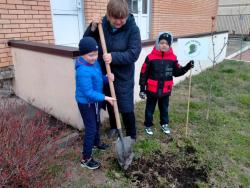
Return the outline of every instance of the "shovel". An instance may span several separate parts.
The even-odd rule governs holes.
[[[117,101],[114,101],[113,107],[116,120],[116,123],[118,132],[118,136],[119,136],[116,142],[116,152],[118,160],[119,165],[124,169],[126,170],[132,162],[134,155],[133,151],[132,150],[132,145],[134,144],[134,140],[129,136],[130,137],[123,137],[122,129],[121,128],[121,123],[118,108]],[[102,24],[100,23],[99,22],[98,27],[103,54],[105,54],[107,53],[107,49],[103,31]],[[109,79],[109,83],[111,95],[114,98],[116,98],[116,96],[113,81]],[[107,74],[109,74],[111,73],[111,69],[109,64],[105,63]]]

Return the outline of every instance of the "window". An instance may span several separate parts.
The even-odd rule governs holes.
[[[142,0],[142,14],[147,14],[148,13],[147,8],[148,2],[147,1],[149,0]]]
[[[129,9],[129,12],[133,14],[134,12],[134,14],[138,14],[138,0],[127,0]]]

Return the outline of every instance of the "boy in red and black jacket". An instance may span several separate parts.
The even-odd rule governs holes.
[[[140,98],[145,99],[146,95],[147,95],[145,115],[145,120],[144,124],[146,133],[153,136],[153,131],[151,128],[153,124],[153,116],[156,104],[158,100],[158,104],[160,112],[160,123],[163,133],[170,134],[168,113],[169,99],[171,92],[173,84],[173,76],[177,77],[183,75],[190,69],[194,67],[194,63],[192,60],[183,67],[179,65],[176,56],[173,52],[171,45],[173,41],[173,36],[169,32],[159,33],[155,46],[150,54],[146,58],[144,64],[142,65],[139,84],[140,84]]]

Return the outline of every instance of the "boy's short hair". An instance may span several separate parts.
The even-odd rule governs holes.
[[[107,6],[107,15],[108,17],[112,17],[116,19],[123,19],[128,17],[129,12],[128,8],[128,4],[126,0],[110,0]]]

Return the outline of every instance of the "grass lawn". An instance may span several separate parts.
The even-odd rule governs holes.
[[[207,164],[210,168],[208,185],[215,185],[215,187],[238,187],[241,185],[245,187],[250,187],[250,129],[249,131],[250,122],[250,64],[241,62],[232,61],[228,61],[218,65],[212,70],[207,71],[193,79],[191,110],[190,114],[191,126],[189,141],[197,151],[197,154],[201,161]],[[177,86],[173,95],[171,107],[172,121],[173,128],[182,139],[184,134],[183,124],[177,123],[178,119],[184,119],[183,109],[178,107],[185,105],[185,100],[180,100],[180,93],[184,93],[187,88],[187,81]],[[207,107],[208,89],[212,82],[212,100],[210,114],[208,121],[205,118]]]
[[[250,63],[231,61],[226,61],[208,70],[197,76],[193,76],[190,109],[190,120],[188,128],[188,138],[185,137],[185,127],[187,103],[188,85],[188,79],[174,87],[170,101],[170,126],[172,130],[171,136],[167,136],[162,133],[159,126],[159,112],[157,108],[154,118],[154,135],[150,137],[145,134],[143,126],[145,103],[144,101],[137,103],[136,110],[136,116],[138,131],[138,139],[134,148],[136,156],[130,169],[125,172],[119,168],[116,162],[116,158],[114,154],[114,143],[103,136],[104,140],[112,145],[112,149],[104,153],[100,152],[94,152],[94,157],[101,160],[102,166],[101,170],[91,171],[79,167],[79,163],[81,147],[81,141],[68,149],[64,156],[59,158],[59,163],[51,167],[49,173],[55,177],[55,186],[62,187],[142,187],[250,187]],[[205,120],[208,106],[208,99],[209,88],[212,83],[212,95],[210,107],[209,119]],[[107,123],[105,123],[102,131],[106,131]]]

